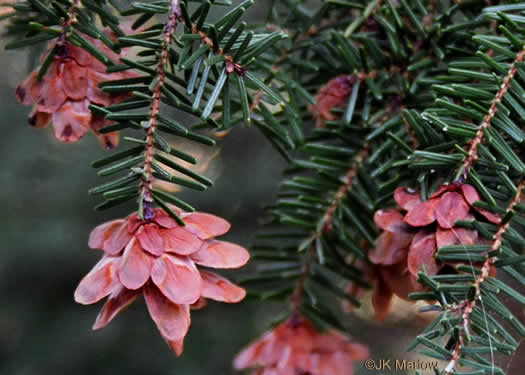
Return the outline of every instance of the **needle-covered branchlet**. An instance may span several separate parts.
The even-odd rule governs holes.
[[[178,22],[183,23],[195,34],[200,36],[203,43],[207,45],[212,49],[216,49],[218,54],[224,57],[227,74],[235,73],[240,75],[244,75],[246,71],[242,65],[234,60],[232,56],[224,53],[222,49],[214,45],[212,38],[205,32],[198,29],[196,24],[186,24],[182,12],[180,4],[178,0],[172,0],[170,4],[170,10],[168,20],[164,29],[160,55],[157,67],[157,74],[155,83],[152,94],[153,99],[152,101],[149,119],[145,124],[146,132],[146,145],[144,165],[144,175],[141,190],[141,196],[142,214],[146,219],[150,218],[151,212],[151,205],[153,201],[152,191],[153,169],[152,165],[155,155],[155,133],[158,125],[160,108],[161,104],[163,87],[165,83],[170,60],[170,50],[175,34]]]
[[[478,151],[479,145],[483,142],[486,130],[490,127],[497,112],[499,111],[501,103],[503,99],[511,87],[511,81],[518,71],[518,65],[525,59],[525,46],[518,54],[512,63],[499,89],[491,103],[489,109],[470,144],[467,156],[463,162],[461,168],[461,176],[465,179],[467,179],[470,170],[479,158]]]
[[[164,29],[160,55],[157,67],[157,73],[156,82],[153,91],[153,99],[150,112],[149,119],[146,124],[146,140],[144,166],[144,175],[142,180],[141,189],[140,203],[142,207],[140,214],[143,219],[148,220],[152,219],[153,212],[152,207],[153,200],[152,191],[153,170],[152,164],[155,154],[155,133],[158,123],[158,118],[160,110],[162,91],[166,78],[166,69],[168,69],[171,45],[175,34],[178,22],[181,18],[181,12],[179,0],[171,0],[170,5],[169,17]]]
[[[292,297],[292,311],[296,313],[300,311],[301,305],[306,283],[311,271],[311,263],[316,260],[316,242],[320,240],[320,236],[333,230],[333,218],[338,206],[348,195],[351,190],[355,179],[363,162],[368,154],[370,149],[368,144],[365,144],[361,151],[355,157],[351,163],[352,166],[342,180],[343,183],[338,190],[334,193],[332,203],[323,215],[317,229],[312,236],[312,244],[308,249],[304,257],[303,271],[298,281]]]
[[[453,308],[453,313],[461,315],[462,323],[462,330],[454,347],[451,359],[445,368],[445,373],[450,374],[456,367],[465,347],[465,342],[467,339],[470,331],[471,315],[477,305],[481,299],[482,284],[486,282],[491,275],[491,271],[497,258],[497,257],[487,254],[480,271],[479,275],[471,286],[475,292],[472,298],[459,303]],[[493,238],[490,248],[490,254],[499,251],[503,242],[503,237],[510,227],[510,220],[500,224]],[[516,195],[510,203],[505,214],[511,214],[514,210],[516,205],[522,201],[523,195],[523,191],[525,188],[525,180],[522,180],[518,186]]]

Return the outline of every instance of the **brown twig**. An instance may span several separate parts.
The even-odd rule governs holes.
[[[417,149],[419,146],[419,142],[417,136],[406,118],[402,112],[401,117],[402,121],[412,143],[414,149]]]
[[[253,112],[258,106],[264,94],[264,90],[260,89],[255,93],[253,101],[249,108]]]
[[[225,61],[227,74],[230,74],[234,72],[240,75],[244,75],[246,73],[246,69],[240,63],[235,61],[233,56],[225,53],[223,49],[218,47],[214,45],[212,38],[205,32],[201,30],[200,31],[194,23],[190,28],[194,34],[200,35],[202,42],[209,46],[212,50],[216,50],[216,54],[223,56]]]
[[[322,219],[323,223],[323,230],[327,233],[333,229],[333,218],[338,205],[347,195],[351,190],[353,182],[364,160],[370,151],[370,147],[368,142],[355,157],[353,162],[353,166],[348,172],[345,176],[343,180],[343,184],[336,192],[333,199],[332,203],[327,210],[324,215]]]
[[[69,29],[77,20],[77,11],[80,6],[81,2],[81,0],[73,0],[71,6],[68,11],[68,18],[63,22],[61,26],[62,26],[63,34],[65,34]]]
[[[157,70],[157,80],[153,90],[153,96],[147,129],[145,152],[144,171],[144,175],[141,186],[141,197],[143,204],[143,219],[149,220],[153,214],[151,207],[153,201],[152,192],[152,182],[153,178],[152,165],[155,152],[154,144],[155,142],[154,136],[158,123],[158,116],[160,108],[162,88],[165,82],[166,76],[166,69],[169,63],[169,56],[170,46],[172,42],[178,21],[181,19],[181,12],[179,0],[171,0],[169,17],[164,29],[164,33]]]
[[[482,267],[480,275],[478,276],[473,285],[475,289],[475,294],[473,299],[464,301],[453,309],[462,311],[462,323],[463,329],[453,352],[452,357],[445,369],[445,374],[450,374],[457,364],[461,355],[462,351],[465,346],[465,342],[469,330],[470,316],[476,306],[477,301],[481,299],[481,284],[485,282],[488,278],[490,273],[490,269],[495,261],[495,257],[490,257],[488,253]],[[503,240],[503,236],[508,230],[510,226],[510,220],[500,226],[493,238],[491,248],[489,253],[496,251],[501,247]],[[511,212],[514,208],[522,200],[522,192],[525,187],[525,180],[522,180],[518,186],[516,195],[509,205],[506,211],[507,213]]]

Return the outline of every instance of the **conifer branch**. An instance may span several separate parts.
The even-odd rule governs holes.
[[[331,204],[321,217],[317,225],[317,229],[312,236],[312,244],[308,249],[305,257],[302,274],[299,279],[295,290],[292,296],[292,311],[297,312],[300,310],[301,302],[304,292],[305,284],[311,269],[311,264],[315,259],[315,255],[316,241],[325,233],[333,230],[333,217],[340,202],[347,197],[348,193],[351,191],[354,179],[357,175],[362,164],[369,153],[370,147],[367,142],[359,153],[353,159],[352,166],[342,180],[343,183],[335,193]]]
[[[453,351],[451,359],[445,368],[445,374],[451,374],[459,360],[465,347],[465,342],[470,336],[470,331],[469,327],[471,322],[471,315],[478,302],[481,298],[482,283],[486,282],[490,274],[490,270],[497,258],[490,255],[499,250],[503,241],[503,236],[510,228],[511,221],[509,220],[507,222],[503,222],[499,226],[494,236],[488,252],[481,268],[479,276],[475,280],[472,286],[475,292],[471,298],[455,305],[452,311],[461,313],[461,325],[462,329]],[[517,192],[507,208],[506,213],[508,216],[512,213],[516,205],[520,203],[522,199],[523,189],[525,189],[525,180],[522,179],[517,188]]]
[[[478,159],[478,147],[483,141],[486,131],[491,125],[492,121],[499,109],[498,105],[499,105],[510,88],[511,81],[517,72],[517,64],[522,62],[525,57],[525,45],[522,50],[518,54],[512,63],[499,89],[491,103],[489,109],[470,144],[467,156],[460,168],[462,179],[466,179],[471,168]]]
[[[168,14],[168,24],[162,29],[155,27],[143,30],[135,34],[118,38],[121,46],[136,46],[144,48],[137,59],[121,58],[121,65],[110,67],[111,71],[137,71],[141,74],[131,79],[116,80],[102,83],[102,91],[124,93],[130,97],[129,102],[110,107],[90,106],[108,120],[117,122],[101,131],[106,132],[129,128],[146,130],[146,139],[123,138],[139,146],[96,163],[97,168],[114,162],[114,166],[106,168],[99,173],[107,175],[127,169],[130,175],[142,176],[139,188],[139,214],[148,216],[153,200],[180,223],[182,222],[174,212],[170,212],[167,201],[187,211],[191,206],[168,194],[163,194],[152,188],[152,180],[156,179],[202,191],[213,185],[213,181],[193,170],[178,164],[177,158],[193,164],[198,163],[194,157],[172,147],[162,134],[166,133],[209,146],[215,145],[215,140],[189,129],[178,121],[160,112],[162,104],[174,108],[200,120],[195,129],[209,127],[221,130],[227,130],[242,121],[249,125],[250,119],[249,89],[258,89],[266,96],[255,99],[272,103],[283,103],[282,96],[258,76],[266,71],[255,65],[248,73],[243,64],[253,63],[253,58],[269,49],[284,36],[279,33],[272,34],[245,32],[245,24],[235,25],[252,1],[247,0],[230,11],[214,24],[205,23],[210,8],[208,3],[196,9],[192,15],[188,14],[188,3],[181,1],[171,5],[156,5],[152,7],[144,3],[136,3],[123,14],[141,14],[140,19],[165,10]],[[117,181],[118,189],[107,191],[102,188],[107,201],[96,207],[103,209],[134,199],[137,193],[131,193],[132,187],[124,188],[132,179],[127,179]],[[290,148],[295,146],[280,124],[271,122],[264,127],[269,139],[278,138],[289,141],[286,146]],[[184,26],[178,39],[174,35],[177,22]],[[211,116],[220,107],[223,115]],[[166,167],[186,176],[182,178],[170,171]],[[182,48],[179,52],[174,49],[173,43]],[[129,111],[148,107],[147,111]],[[177,159],[170,159],[164,154],[169,154]],[[171,8],[176,6],[175,16]],[[93,188],[93,193],[102,191]],[[115,200],[115,195],[122,199]]]

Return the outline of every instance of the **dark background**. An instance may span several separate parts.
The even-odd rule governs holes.
[[[0,240],[0,374],[22,375],[74,374],[125,375],[215,375],[232,374],[231,361],[235,353],[269,327],[269,322],[279,313],[281,306],[248,300],[238,305],[211,303],[206,309],[192,312],[192,327],[187,337],[184,355],[177,360],[158,333],[142,301],[136,302],[102,331],[92,332],[91,326],[101,305],[81,306],[72,301],[73,292],[78,282],[98,260],[100,253],[87,247],[87,239],[92,228],[105,221],[126,215],[137,208],[132,204],[98,214],[92,208],[99,200],[87,195],[87,189],[101,182],[89,163],[107,153],[99,147],[94,135],[87,135],[79,144],[67,145],[56,141],[50,128],[38,131],[27,126],[26,117],[30,109],[17,103],[13,90],[34,66],[29,52],[4,52],[0,53],[1,130],[0,143]],[[183,192],[182,196],[199,210],[214,213],[232,222],[232,230],[225,238],[248,247],[263,212],[262,207],[272,201],[284,164],[281,158],[255,129],[237,128],[219,143],[220,153],[212,160],[206,173],[215,178],[216,185],[206,193]],[[358,339],[370,345],[375,359],[409,358],[404,349],[415,333],[419,331],[424,323],[420,318],[414,320],[414,308],[396,308],[396,324],[380,327],[367,320],[348,319],[349,331]],[[255,21],[266,13],[263,5],[250,10],[249,17]],[[232,273],[233,278],[256,271],[252,264],[245,270]],[[360,374],[370,373],[359,363],[356,368]],[[509,375],[518,374],[516,357],[516,372],[509,370]],[[204,155],[215,154],[217,148]]]

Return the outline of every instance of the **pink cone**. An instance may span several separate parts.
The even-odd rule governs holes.
[[[192,213],[183,212],[175,207],[170,207],[181,216],[187,225],[181,226],[161,209],[155,209],[152,220],[141,220],[136,213],[124,219],[110,221],[95,228],[89,237],[89,247],[104,251],[102,259],[80,283],[75,292],[75,301],[84,304],[92,304],[109,295],[93,327],[97,329],[105,327],[115,316],[135,300],[137,296],[144,295],[150,314],[161,334],[175,353],[181,355],[183,348],[183,341],[190,325],[190,308],[203,308],[206,304],[206,298],[229,303],[239,303],[246,295],[245,290],[222,277],[209,271],[199,270],[198,265],[203,265],[210,268],[240,268],[249,261],[249,253],[242,247],[232,243],[215,240],[215,235],[224,234],[230,227],[229,223],[223,219],[213,215],[196,212]]]
[[[106,66],[81,48],[64,41],[59,41],[50,45],[44,56],[55,46],[56,50],[55,58],[40,81],[37,77],[40,67],[34,70],[16,89],[16,96],[23,105],[36,105],[28,120],[29,124],[37,128],[44,128],[52,122],[56,138],[63,142],[72,143],[79,141],[90,129],[97,135],[102,146],[109,149],[117,146],[119,141],[118,132],[101,134],[100,129],[112,123],[100,115],[92,113],[88,108],[90,104],[105,106],[119,103],[128,98],[130,94],[111,94],[103,92],[98,86],[102,81],[117,80],[139,76],[130,71],[106,73]],[[84,37],[115,63],[125,52],[120,55],[116,54],[100,41],[84,35]]]
[[[293,317],[280,324],[241,352],[234,360],[234,367],[238,370],[253,369],[253,375],[263,374],[284,375],[306,374],[313,375],[348,375],[353,373],[353,362],[366,359],[370,354],[368,348],[363,345],[353,342],[347,337],[335,330],[321,332],[309,321],[302,317]]]
[[[474,202],[479,201],[480,196],[474,187],[467,184],[456,183],[441,186],[427,201],[421,201],[419,193],[404,187],[397,188],[393,196],[399,207],[388,210],[378,210],[374,217],[375,223],[382,231],[375,243],[375,248],[369,251],[369,259],[375,266],[376,285],[373,300],[377,320],[386,319],[393,294],[406,300],[410,293],[423,290],[423,286],[417,283],[418,274],[424,267],[429,275],[436,275],[443,271],[446,264],[436,259],[435,255],[440,247],[459,245],[471,245],[482,242],[477,231],[456,226],[457,220],[471,220],[475,217],[497,224],[502,221],[498,215],[474,206]]]

